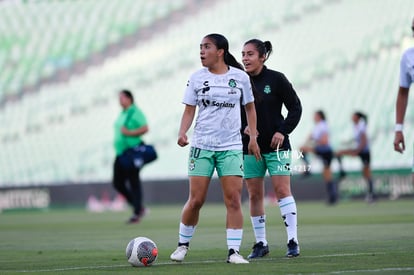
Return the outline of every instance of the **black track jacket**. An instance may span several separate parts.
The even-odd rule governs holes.
[[[302,107],[301,102],[291,84],[284,74],[277,71],[271,70],[264,66],[261,72],[255,76],[251,76],[252,84],[256,90],[255,105],[257,116],[257,129],[259,133],[257,141],[262,153],[268,153],[276,150],[270,147],[272,136],[277,132],[282,133],[285,137],[283,145],[278,149],[283,150],[291,149],[288,135],[293,131],[298,124],[300,120],[302,112]],[[247,125],[247,121],[244,109],[242,112],[242,130],[243,152],[247,155],[248,149],[249,136],[244,134],[244,130]],[[289,111],[285,119],[282,114],[282,104]]]

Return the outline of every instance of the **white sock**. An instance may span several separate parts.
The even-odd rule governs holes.
[[[266,215],[262,215],[264,216],[253,216],[251,217],[251,221],[254,233],[256,239],[256,243],[263,242],[263,243],[266,247],[267,243],[266,236]]]
[[[298,243],[297,234],[297,209],[295,201],[292,195],[279,200],[278,203],[279,203],[280,211],[286,227],[287,237],[287,242],[292,239],[297,243]]]
[[[241,244],[243,232],[243,229],[226,229],[227,241],[227,245],[229,250],[232,249],[236,250],[234,251],[239,251]]]
[[[191,226],[184,225],[184,224],[180,222],[179,231],[179,243],[189,243],[191,240],[195,231],[196,227],[196,226],[189,225]]]

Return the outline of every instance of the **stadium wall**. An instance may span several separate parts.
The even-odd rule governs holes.
[[[51,207],[85,207],[92,197],[99,201],[114,201],[117,195],[111,184],[107,183],[71,184],[34,186],[22,188],[0,188],[0,210],[15,209],[27,209],[36,208],[43,209]],[[143,181],[144,197],[146,205],[157,204],[183,204],[186,200],[188,196],[188,179],[181,180],[161,181],[157,180]],[[377,172],[375,175],[375,190],[379,198],[383,199],[397,199],[401,197],[414,197],[414,190],[409,171],[402,171],[399,173],[383,173]],[[320,175],[314,175],[305,179],[300,176],[292,176],[292,191],[297,201],[321,201],[325,200],[326,196],[325,186]],[[340,182],[339,187],[341,200],[358,199],[363,199],[365,195],[366,185],[364,179],[357,173],[347,175],[345,179]],[[207,203],[222,202],[222,194],[220,184],[217,178],[213,178],[208,192]],[[276,198],[272,190],[269,178],[266,178],[266,191],[267,201],[272,202],[276,202]],[[242,197],[243,201],[247,201],[247,190],[244,187]]]

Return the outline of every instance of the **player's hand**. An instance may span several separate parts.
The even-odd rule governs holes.
[[[179,135],[178,138],[177,144],[182,147],[183,147],[189,144],[187,135],[183,134],[184,135]]]
[[[261,158],[260,149],[257,143],[257,142],[256,138],[252,138],[252,136],[249,141],[248,148],[248,153],[255,156],[256,160],[260,160]]]
[[[394,146],[394,150],[402,154],[405,149],[405,145],[403,132],[402,131],[398,131],[396,132],[395,133]]]
[[[270,146],[271,148],[276,149],[280,147],[283,143],[285,137],[284,136],[284,135],[279,132],[277,132],[273,135]]]
[[[243,132],[245,133],[243,134],[250,135],[250,130],[248,126],[246,126]],[[258,133],[260,132],[256,131],[256,137],[260,134]]]

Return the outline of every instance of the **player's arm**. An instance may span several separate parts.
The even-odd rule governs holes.
[[[249,154],[251,154],[255,155],[255,156],[258,161],[261,157],[260,153],[260,149],[257,143],[257,119],[255,106],[254,102],[249,102],[251,103],[247,103],[244,107],[245,109],[248,126],[249,130],[250,128],[249,135],[249,143],[248,148]]]
[[[131,111],[128,115],[124,123],[124,125],[121,129],[122,134],[129,137],[137,137],[143,135],[149,131],[149,129],[146,118],[142,111],[140,109],[136,109],[136,110]]]
[[[177,144],[182,147],[183,147],[189,144],[187,135],[186,134],[189,129],[190,128],[195,115],[196,107],[191,105],[186,104],[185,107],[182,117],[178,134],[178,139]]]
[[[402,126],[404,122],[404,119],[408,102],[408,100],[409,88],[405,88],[400,86],[398,92],[396,104],[396,126],[395,133],[394,146],[394,150],[401,153],[405,150],[405,145],[403,131]]]
[[[352,148],[340,150],[335,153],[336,156],[341,156],[345,155],[356,156],[365,148],[368,142],[368,139],[366,133],[364,132],[365,133],[361,133],[360,140],[359,144],[357,148]]]
[[[279,85],[282,88],[280,88],[282,100],[288,112],[286,117],[282,124],[277,131],[284,135],[288,135],[295,129],[299,122],[301,118],[302,112],[302,105],[300,100],[295,90],[292,85],[286,77],[282,73]]]
[[[359,154],[367,145],[368,144],[368,140],[367,136],[365,132],[362,132],[360,136],[360,141],[358,147],[353,151],[355,151],[355,155]]]
[[[398,96],[397,94],[396,111],[396,124],[403,124],[407,106],[408,102],[408,96],[409,88],[399,87]]]
[[[135,129],[127,129],[124,125],[121,130],[122,132],[125,136],[129,136],[133,137],[136,136],[140,136],[148,132],[149,130],[148,124],[143,126]]]

